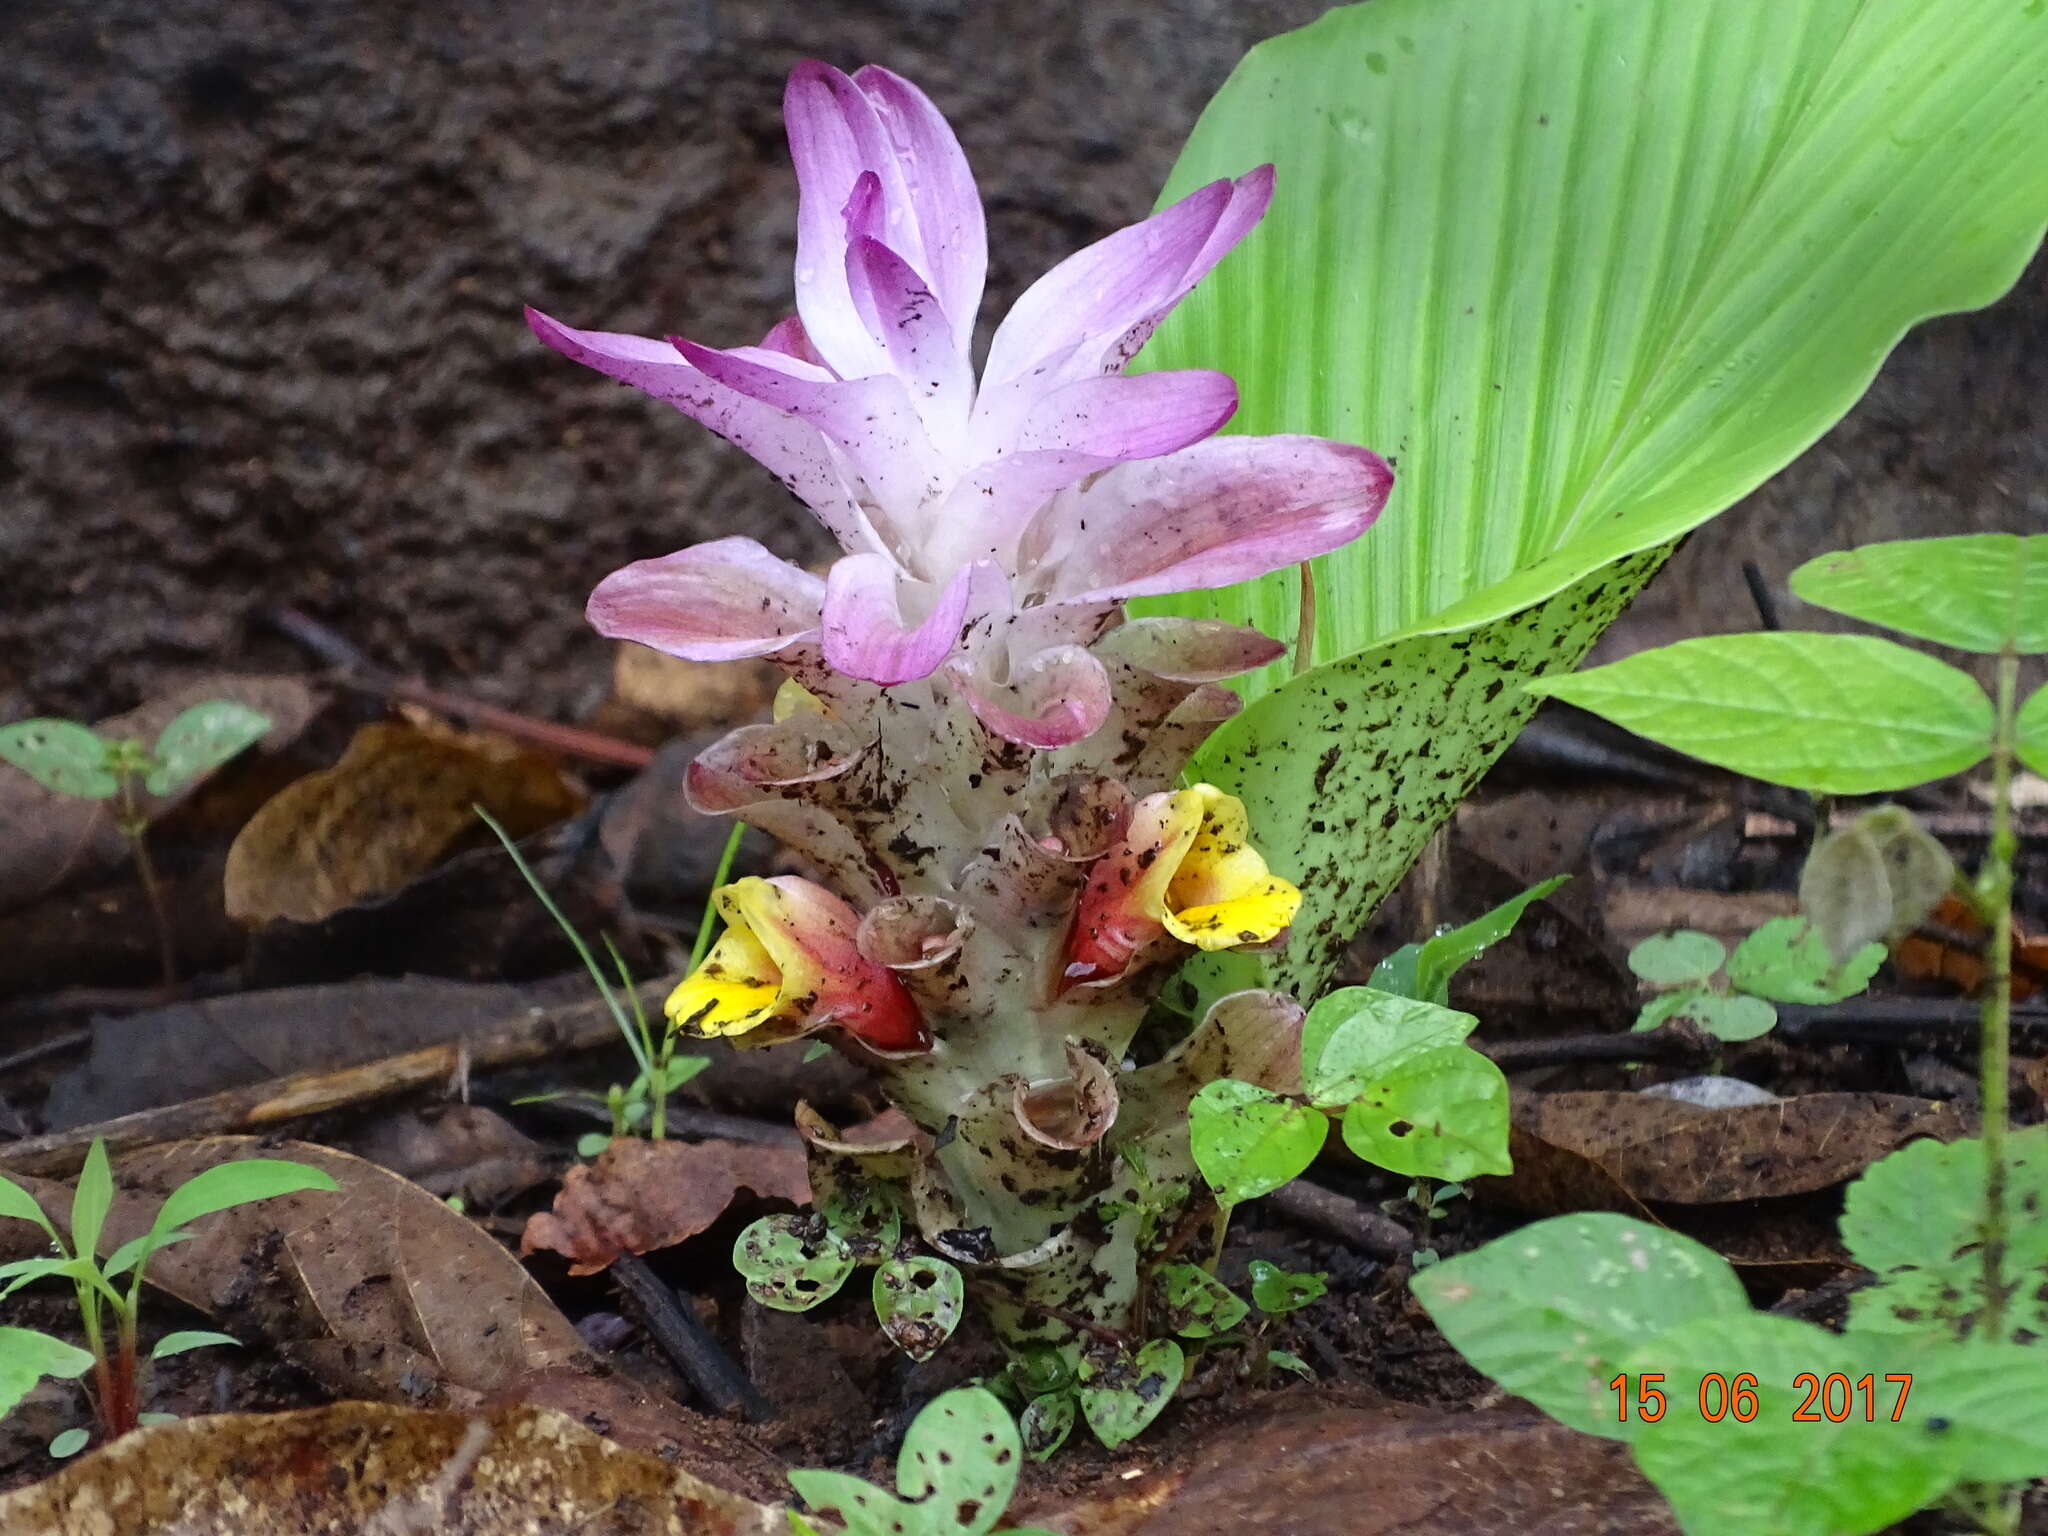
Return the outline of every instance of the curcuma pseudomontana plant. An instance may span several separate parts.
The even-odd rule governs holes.
[[[1132,1043],[1174,968],[1191,953],[1273,942],[1294,916],[1300,894],[1256,852],[1238,800],[1180,775],[1192,751],[1239,706],[1221,681],[1280,656],[1276,640],[1221,621],[1125,617],[1126,599],[1234,583],[1329,552],[1364,533],[1386,501],[1393,475],[1373,452],[1313,437],[1214,437],[1237,406],[1232,379],[1205,369],[1123,376],[1155,325],[1258,223],[1271,193],[1271,167],[1216,182],[1066,260],[1030,288],[996,330],[978,380],[969,353],[986,259],[983,214],[963,154],[939,111],[909,82],[872,65],[852,76],[809,62],[790,79],[784,108],[800,184],[795,316],[749,348],[574,330],[533,312],[532,327],[554,349],[670,403],[757,457],[823,521],[847,551],[822,580],[735,536],[626,566],[597,587],[589,613],[599,631],[690,659],[770,656],[790,674],[771,722],[737,729],[698,758],[686,782],[694,805],[757,825],[806,856],[820,878],[744,879],[714,893],[726,933],[670,999],[669,1016],[684,1032],[761,1044],[831,1027],[874,1071],[910,1126],[893,1141],[856,1141],[801,1110],[823,1218],[760,1225],[738,1254],[760,1299],[797,1310],[833,1293],[860,1258],[881,1258],[879,1309],[904,1347],[928,1353],[958,1317],[962,1265],[1009,1343],[1067,1347],[1084,1383],[1161,1360],[1081,1360],[1080,1344],[1140,1339],[1143,1279],[1160,1259],[1201,1260],[1221,1234],[1188,1148],[1190,1100],[1222,1076],[1299,1093],[1301,1008],[1282,994],[1248,990],[1222,998],[1165,1054],[1137,1065]]]

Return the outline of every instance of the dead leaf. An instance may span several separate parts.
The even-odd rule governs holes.
[[[352,1402],[286,1413],[217,1415],[144,1428],[101,1451],[63,1465],[45,1481],[0,1498],[0,1528],[13,1536],[172,1536],[232,1532],[236,1536],[503,1536],[513,1532],[573,1536],[763,1536],[785,1528],[781,1511],[719,1488],[652,1455],[620,1449],[559,1412],[511,1405],[473,1415]]]
[[[1817,1093],[1760,1105],[1708,1110],[1672,1099],[1629,1092],[1517,1093],[1513,1107],[1515,1174],[1475,1180],[1475,1190],[1528,1210],[1631,1209],[1620,1200],[1707,1204],[1805,1193],[1839,1184],[1906,1142],[1926,1135],[1949,1141],[1967,1132],[1966,1119],[1949,1103],[1898,1095],[1850,1092]]]
[[[1908,979],[1945,982],[1972,996],[1980,992],[1989,976],[1985,957],[1988,929],[1962,901],[1952,895],[1944,898],[1919,930],[1896,943],[1891,957],[1900,975]],[[2014,925],[2012,958],[2012,998],[2024,1002],[2048,985],[2048,936],[2031,934]]]
[[[591,1164],[570,1168],[551,1210],[530,1217],[520,1248],[524,1255],[547,1249],[571,1259],[571,1275],[596,1274],[624,1253],[641,1254],[674,1245],[710,1227],[742,1189],[805,1206],[812,1199],[801,1145],[761,1145],[718,1140],[690,1142],[618,1138]]]
[[[119,865],[128,855],[127,841],[117,832],[107,802],[74,799],[45,790],[21,770],[0,762],[0,913],[24,906],[73,879],[83,879]],[[321,706],[321,699],[300,679],[284,676],[226,674],[203,678],[123,714],[94,723],[94,729],[105,739],[132,738],[151,745],[166,724],[191,705],[214,699],[228,699],[261,711],[273,722],[259,744],[265,752],[275,752],[297,737]],[[189,796],[208,777],[204,774],[168,796],[140,795],[141,807],[152,821]]]
[[[252,817],[230,849],[225,877],[227,909],[232,917],[251,924],[283,918],[307,924],[398,889],[425,872],[480,829],[472,807],[481,803],[517,839],[561,820],[579,808],[582,799],[550,761],[495,737],[377,722],[359,730],[339,763],[288,786]]]
[[[1291,1393],[1289,1403],[1247,1426],[1240,1420],[1222,1426],[1181,1466],[1108,1479],[1076,1494],[1029,1500],[1010,1512],[1015,1524],[1053,1527],[1072,1536],[1215,1536],[1228,1531],[1298,1536],[1675,1536],[1678,1528],[1662,1498],[1634,1469],[1625,1445],[1576,1433],[1548,1420],[1513,1412],[1438,1415],[1400,1409],[1304,1409]]]
[[[439,1198],[456,1196],[472,1204],[493,1206],[551,1179],[554,1171],[542,1148],[495,1111],[480,1105],[452,1103],[421,1110],[396,1112],[376,1118],[361,1133],[350,1136],[350,1151],[417,1184]]]

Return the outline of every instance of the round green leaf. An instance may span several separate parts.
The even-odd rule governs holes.
[[[1193,1102],[1190,1113],[1190,1146],[1196,1165],[1224,1203],[1235,1204],[1269,1192],[1297,1178],[1313,1161],[1327,1137],[1328,1123],[1318,1111],[1287,1101],[1255,1085],[1226,1079],[1205,1085]]]
[[[1077,1409],[1076,1399],[1071,1392],[1063,1391],[1036,1396],[1024,1407],[1019,1424],[1025,1454],[1037,1461],[1047,1461],[1068,1439],[1076,1421]]]
[[[1932,657],[1875,637],[1791,633],[1755,633],[1700,638],[1644,651],[1602,667],[1530,684],[1533,691],[1567,700],[1673,749],[1769,782],[1820,793],[1859,794],[1906,788],[1964,771],[1984,758],[1994,729],[1991,702],[1970,676]]]
[[[155,745],[155,763],[144,780],[150,793],[161,795],[174,792],[221,765],[261,738],[271,725],[269,717],[245,705],[229,700],[210,700],[189,707],[166,725]]]
[[[1161,1267],[1153,1277],[1159,1303],[1157,1315],[1167,1330],[1186,1338],[1207,1338],[1229,1332],[1248,1315],[1249,1305],[1209,1272],[1194,1264],[1174,1264]]]
[[[1252,1260],[1248,1266],[1253,1303],[1267,1315],[1277,1315],[1296,1310],[1315,1301],[1327,1293],[1326,1277],[1322,1274],[1289,1272],[1265,1260]]]
[[[877,1267],[872,1284],[872,1298],[878,1320],[887,1338],[915,1361],[928,1360],[955,1331],[964,1310],[964,1282],[958,1269],[942,1259],[921,1256],[904,1259],[891,1258]]]
[[[1472,1364],[1501,1385],[1574,1429],[1611,1438],[1626,1438],[1606,1385],[1630,1351],[1687,1320],[1747,1314],[1750,1302],[1732,1267],[1706,1246],[1660,1227],[1615,1214],[1587,1213],[1542,1220],[1478,1249],[1415,1272],[1409,1284],[1447,1340]]]
[[[856,1257],[820,1216],[783,1214],[758,1219],[744,1230],[734,1244],[733,1261],[751,1297],[762,1304],[778,1310],[800,1312],[815,1307],[836,1293],[856,1267]]]
[[[1688,1019],[1707,1033],[1723,1041],[1736,1042],[1757,1038],[1771,1030],[1779,1020],[1776,1008],[1769,1002],[1757,997],[1740,994],[1727,995],[1710,993],[1696,994],[1670,1017]]]
[[[48,790],[75,798],[104,799],[117,793],[120,780],[108,769],[108,744],[82,724],[59,719],[35,719],[0,727],[0,759],[15,765]]]
[[[1728,954],[1725,946],[1711,935],[1693,930],[1679,931],[1647,937],[1632,949],[1627,958],[1628,967],[1638,977],[1657,985],[1673,986],[1708,980],[1720,967]]]
[[[1103,1360],[1093,1357],[1084,1360],[1078,1396],[1083,1417],[1102,1444],[1112,1450],[1141,1434],[1173,1398],[1185,1374],[1185,1358],[1181,1347],[1170,1339],[1153,1339],[1134,1354]]]
[[[2016,751],[2021,761],[2035,773],[2048,777],[2048,686],[2035,691],[2020,708],[2016,722]]]
[[[1369,1084],[1390,1074],[1403,1062],[1430,1051],[1460,1044],[1478,1024],[1474,1016],[1435,1004],[1366,987],[1347,987],[1328,994],[1311,1006],[1302,1034],[1303,1083],[1312,1101],[1329,1107],[1350,1102]]]
[[[1741,991],[1777,1002],[1822,1006],[1838,1002],[1863,990],[1887,954],[1883,944],[1870,944],[1837,967],[1823,937],[1802,917],[1782,917],[1770,919],[1742,941],[1727,961],[1728,981]]]
[[[90,1440],[90,1431],[81,1427],[74,1427],[61,1432],[50,1441],[47,1450],[52,1459],[67,1459],[85,1449]]]
[[[977,1386],[945,1392],[920,1411],[904,1438],[897,1465],[897,1489],[903,1498],[938,1515],[928,1528],[976,1536],[993,1528],[1009,1502],[1021,1465],[1021,1437],[1007,1407],[992,1393]]]
[[[1482,1174],[1507,1174],[1513,1170],[1507,1149],[1509,1102],[1506,1078],[1491,1060],[1466,1046],[1440,1047],[1405,1059],[1367,1088],[1344,1113],[1342,1129],[1345,1142],[1359,1157],[1402,1175],[1460,1181]]]
[[[2048,652],[2048,536],[1987,533],[1882,542],[1821,556],[1795,569],[1790,578],[1791,591],[1807,602],[1915,637],[1967,651],[1992,654],[2011,644],[2020,653]]]

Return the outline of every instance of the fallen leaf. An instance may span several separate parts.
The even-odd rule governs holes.
[[[1070,1536],[1212,1536],[1224,1532],[1281,1533],[1296,1536],[1675,1536],[1678,1528],[1660,1496],[1632,1467],[1627,1448],[1524,1413],[1427,1414],[1403,1409],[1300,1408],[1301,1394],[1289,1393],[1289,1404],[1247,1424],[1240,1419],[1223,1426],[1179,1466],[1105,1480],[1077,1493],[1028,1499],[1009,1512],[1017,1525],[1052,1526]]]
[[[480,829],[473,807],[481,804],[517,839],[561,820],[579,808],[582,799],[550,761],[496,738],[406,724],[376,723],[361,728],[338,764],[289,785],[251,818],[230,849],[225,878],[227,909],[232,917],[251,924],[283,918],[306,924],[398,889],[430,869]]]
[[[1970,995],[1978,994],[1989,976],[1986,960],[1987,928],[1963,902],[1953,895],[1944,898],[1919,930],[1903,938],[1893,947],[1892,960],[1900,975],[1908,980],[1943,981]],[[2012,996],[2015,1002],[2027,1000],[2048,985],[2048,936],[2030,934],[2014,924],[2012,959]]]
[[[380,1116],[351,1138],[348,1150],[417,1184],[439,1198],[455,1196],[473,1204],[493,1206],[551,1179],[553,1170],[542,1148],[495,1111],[481,1105],[452,1103],[421,1110],[403,1111]]]
[[[1528,1210],[1631,1209],[1620,1200],[1707,1204],[1805,1193],[1839,1184],[1904,1143],[1923,1135],[1951,1141],[1969,1130],[1965,1118],[1949,1103],[1899,1095],[1852,1092],[1815,1093],[1767,1104],[1709,1110],[1671,1099],[1626,1091],[1517,1093],[1512,1109],[1514,1174],[1474,1180],[1475,1190]]]
[[[693,1142],[616,1138],[593,1163],[570,1168],[551,1210],[531,1216],[522,1239],[522,1254],[550,1250],[571,1259],[570,1274],[587,1275],[603,1270],[623,1253],[641,1254],[676,1244],[708,1228],[744,1189],[805,1206],[812,1199],[801,1145],[765,1145],[716,1140]]]
[[[515,1532],[634,1536],[764,1536],[786,1529],[780,1510],[727,1491],[651,1455],[621,1449],[557,1412],[521,1405],[468,1414],[345,1401],[292,1413],[214,1415],[144,1428],[0,1500],[0,1529],[21,1536],[165,1536],[233,1532],[235,1536],[503,1536]]]
[[[18,908],[72,880],[86,878],[116,866],[128,856],[128,844],[116,828],[108,802],[73,799],[45,790],[21,770],[0,762],[0,913]],[[219,698],[242,703],[265,714],[272,722],[259,743],[264,752],[275,752],[297,737],[320,707],[321,699],[300,679],[282,676],[227,674],[203,678],[125,713],[95,723],[93,728],[104,740],[135,739],[149,745],[172,719],[194,704]],[[208,777],[203,774],[166,796],[140,795],[137,802],[152,821],[191,795]]]

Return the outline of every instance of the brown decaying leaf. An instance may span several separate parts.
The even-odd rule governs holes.
[[[649,1454],[622,1449],[556,1412],[514,1404],[474,1415],[346,1401],[290,1413],[217,1415],[144,1428],[95,1453],[61,1465],[50,1478],[0,1499],[0,1529],[12,1536],[475,1536],[766,1536],[787,1527],[779,1511],[714,1486]]]
[[[48,792],[14,766],[0,762],[0,913],[23,906],[74,878],[81,879],[113,867],[127,857],[128,845],[115,826],[107,802],[74,799]],[[320,707],[320,698],[300,679],[282,676],[226,674],[202,678],[126,713],[97,722],[93,727],[104,739],[136,739],[149,746],[173,717],[192,705],[214,699],[231,699],[263,712],[273,723],[260,742],[263,751],[276,751],[297,736]],[[141,795],[142,808],[153,819],[173,807],[205,780],[205,775],[166,797]]]
[[[743,1189],[804,1205],[812,1198],[800,1145],[758,1145],[719,1140],[688,1142],[618,1138],[592,1163],[570,1169],[550,1211],[532,1215],[523,1235],[521,1253],[549,1250],[571,1259],[571,1275],[596,1274],[624,1253],[640,1254],[674,1245],[708,1228]]]
[[[1936,907],[1922,929],[1901,939],[1893,948],[1892,960],[1900,975],[1908,979],[1944,981],[1972,995],[1983,989],[1989,974],[1985,952],[1989,930],[1960,899],[1948,895]],[[2015,924],[2012,957],[2012,996],[2015,1001],[2026,1001],[2048,985],[2048,936],[2028,933]]]
[[[516,839],[552,824],[577,810],[582,799],[550,761],[492,738],[380,722],[360,729],[339,763],[288,786],[252,817],[230,849],[225,882],[229,915],[249,924],[281,919],[314,923],[348,907],[391,892],[428,870],[478,827],[472,807],[481,803]]]
[[[1624,1092],[1584,1091],[1516,1095],[1513,1109],[1515,1174],[1475,1181],[1475,1190],[1528,1210],[1630,1209],[1635,1201],[1707,1204],[1800,1194],[1841,1183],[1904,1143],[1923,1135],[1949,1141],[1969,1131],[1965,1118],[1949,1103],[1899,1095],[1853,1092],[1815,1093],[1768,1104],[1709,1110],[1667,1098]]]
[[[1076,1494],[1043,1498],[1012,1508],[1009,1518],[1018,1525],[1049,1526],[1072,1536],[1212,1536],[1227,1532],[1322,1536],[1674,1536],[1678,1528],[1661,1498],[1633,1469],[1626,1448],[1523,1413],[1427,1414],[1409,1410],[1303,1409],[1296,1405],[1223,1426],[1179,1467],[1109,1480]]]

